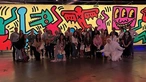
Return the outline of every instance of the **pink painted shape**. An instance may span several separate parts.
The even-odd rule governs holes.
[[[133,22],[131,24],[132,27],[135,27],[137,18],[137,10],[138,12],[137,7],[121,6],[115,6],[113,7],[113,11],[112,16],[113,14],[112,19],[112,24],[113,28],[118,29],[119,29],[116,24],[115,21],[121,24],[125,24],[133,20]],[[115,18],[114,14],[115,16],[115,10],[118,8],[120,12],[119,16],[120,17],[115,19],[114,16]],[[122,10],[125,8],[127,12],[127,17],[122,18]],[[130,9],[131,11],[133,9],[135,13],[134,14],[134,18],[129,18]]]
[[[104,19],[98,18],[96,22],[98,26],[97,30],[98,28],[98,30],[103,29],[105,29],[103,30],[107,29],[106,22],[109,18],[110,17],[106,14],[105,13],[104,9],[101,13],[104,17]]]

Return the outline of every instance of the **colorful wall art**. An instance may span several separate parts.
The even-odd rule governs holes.
[[[34,30],[37,35],[38,30],[42,30],[46,28],[52,30],[53,33],[60,28],[63,33],[69,28],[76,29],[80,28],[84,29],[86,28],[90,28],[95,29],[93,28],[98,27],[98,30],[103,29],[107,29],[110,33],[113,27],[114,28],[115,28],[118,32],[120,27],[124,27],[126,28],[130,24],[133,28],[138,34],[138,35],[134,40],[134,44],[137,45],[145,45],[146,43],[146,6],[144,5],[47,5],[41,4],[43,5],[27,4],[18,4],[14,5],[8,4],[1,4],[0,9],[0,50],[10,50],[11,48],[11,43],[9,39],[11,34],[12,33],[13,33],[15,27],[19,27],[19,30],[23,30],[24,33],[29,34],[31,29],[35,29]]]

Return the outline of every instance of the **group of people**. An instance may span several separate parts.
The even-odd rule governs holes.
[[[95,28],[93,32],[92,28],[81,30],[83,29],[77,29],[72,33],[68,27],[68,29],[64,34],[59,31],[55,31],[54,35],[51,30],[45,29],[43,34],[41,30],[37,32],[39,33],[35,35],[33,30],[30,31],[32,32],[28,35],[22,33],[24,32],[20,30],[19,34],[18,32],[18,28],[15,28],[15,32],[11,34],[10,39],[12,43],[13,49],[13,60],[20,61],[24,60],[24,59],[28,58],[26,55],[24,56],[25,51],[26,39],[28,39],[28,43],[30,48],[30,56],[33,57],[33,55],[38,62],[40,59],[45,57],[50,59],[52,61],[50,62],[65,61],[70,58],[75,59],[85,57],[89,58],[104,57],[109,60],[116,61],[118,61],[123,58],[120,57],[133,57],[134,54],[133,49],[133,41],[137,34],[132,28],[133,27],[129,26],[126,28],[128,29],[120,28],[120,33],[116,32],[114,28],[113,29],[109,34],[107,30],[100,29],[102,30],[97,30],[97,28]],[[16,54],[16,59],[15,57]]]

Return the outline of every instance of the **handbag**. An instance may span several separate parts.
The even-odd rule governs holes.
[[[85,52],[90,52],[90,50],[91,52],[90,47],[86,47],[85,50]]]
[[[85,45],[82,44],[80,48],[80,50],[84,50],[85,49]]]

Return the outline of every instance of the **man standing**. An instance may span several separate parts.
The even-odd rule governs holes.
[[[29,36],[28,35],[28,40],[30,48],[30,54],[32,58],[33,56],[33,54],[35,50],[35,47],[31,45],[33,44],[36,37],[33,30],[31,30],[31,32]]]
[[[133,43],[135,37],[139,34],[137,32],[133,30],[131,26],[128,26],[129,30],[128,30],[130,33],[132,38],[131,45],[131,54],[133,58],[134,56],[134,52],[133,45],[134,41]]]
[[[10,37],[11,43],[12,41],[13,53],[13,61],[15,61],[15,52],[16,52],[15,48],[15,44],[19,39],[18,28],[14,28],[15,32],[12,33]]]

